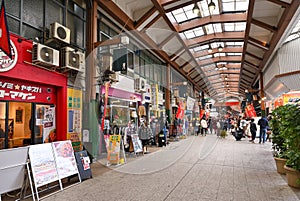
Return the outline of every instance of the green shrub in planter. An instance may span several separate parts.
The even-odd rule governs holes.
[[[279,131],[281,136],[282,134],[285,139],[284,143],[283,143],[286,147],[286,152],[285,150],[283,154],[287,156],[287,160],[286,165],[298,171],[300,171],[300,109],[295,105],[285,105],[281,107],[282,111],[282,114],[280,120],[280,124]]]
[[[280,132],[280,128],[283,126],[282,123],[282,119],[284,115],[286,112],[286,108],[285,106],[281,106],[272,111],[272,118],[270,122],[270,126],[272,130],[272,142],[273,156],[277,158],[287,158],[287,149],[286,138],[282,132]]]

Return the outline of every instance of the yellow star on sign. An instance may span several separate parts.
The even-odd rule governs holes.
[[[21,87],[17,84],[16,86],[15,84],[15,90],[19,90],[20,88]]]

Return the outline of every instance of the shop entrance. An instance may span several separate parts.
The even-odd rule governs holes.
[[[45,111],[54,105],[39,104],[35,103],[21,102],[16,102],[6,101],[4,102],[0,102],[0,149],[20,147],[35,144],[43,143],[43,138],[45,118]]]

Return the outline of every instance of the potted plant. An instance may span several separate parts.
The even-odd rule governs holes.
[[[285,174],[284,164],[285,166],[287,159],[287,145],[285,142],[286,138],[282,132],[280,132],[280,128],[282,128],[282,123],[281,119],[285,112],[286,111],[284,106],[281,106],[272,111],[272,118],[269,123],[272,130],[272,142],[273,156],[276,163],[277,171],[277,172],[281,174]]]
[[[287,158],[286,164],[285,167],[284,166],[287,175],[288,185],[293,187],[300,188],[300,117],[299,119],[300,113],[300,108],[296,105],[285,105],[284,108],[284,112],[281,119],[281,123],[280,132],[286,137],[285,141],[287,148],[286,154]]]

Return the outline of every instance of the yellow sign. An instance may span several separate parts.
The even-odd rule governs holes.
[[[121,136],[119,135],[110,135],[109,141],[108,152],[107,158],[110,163],[113,164],[119,164],[120,160],[120,146]]]
[[[68,118],[67,125],[67,139],[72,141],[72,145],[76,144],[76,148],[75,150],[81,151],[82,149],[82,142],[81,144],[82,136],[82,91],[77,89],[69,88],[67,90],[67,97],[68,97],[67,101],[68,101],[67,105],[68,109],[68,113],[67,118]]]

